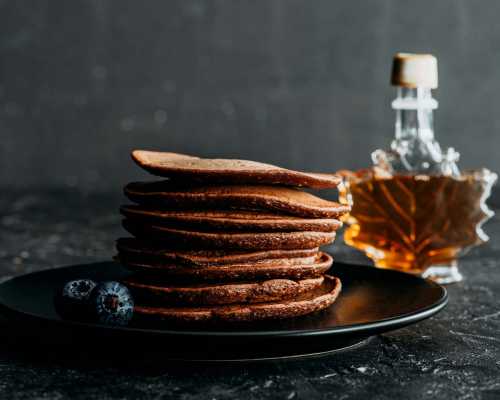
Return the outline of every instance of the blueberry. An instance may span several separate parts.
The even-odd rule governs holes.
[[[91,305],[97,321],[104,324],[111,325],[124,326],[128,324],[133,315],[134,303],[133,299],[127,287],[115,281],[110,281],[99,284],[92,292],[91,297]]]
[[[89,279],[81,279],[77,280],[71,281],[65,284],[62,291],[62,298],[70,300],[80,302],[86,302],[89,298],[92,291],[96,286],[95,282]]]
[[[89,279],[80,279],[67,282],[62,289],[57,295],[55,299],[56,310],[64,317],[70,318],[85,319],[89,318],[89,312],[88,305],[91,293],[95,288],[97,286],[95,282]]]

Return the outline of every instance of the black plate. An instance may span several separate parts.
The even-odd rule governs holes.
[[[447,304],[447,294],[444,288],[432,282],[404,273],[363,266],[335,263],[330,273],[341,278],[343,288],[338,300],[327,310],[308,316],[289,320],[214,328],[192,329],[169,327],[156,328],[136,326],[122,328],[65,320],[56,313],[53,303],[54,295],[66,281],[81,278],[89,278],[97,280],[119,280],[130,273],[117,263],[104,262],[92,264],[73,266],[38,272],[15,278],[0,285],[0,310],[15,323],[16,335],[22,335],[48,346],[55,343],[59,349],[76,341],[82,346],[95,347],[97,343],[111,352],[113,348],[121,352],[126,344],[127,353],[137,351],[143,355],[149,353],[172,359],[195,360],[237,360],[300,357],[306,355],[314,355],[356,347],[373,335],[403,327],[429,317],[440,311]]]

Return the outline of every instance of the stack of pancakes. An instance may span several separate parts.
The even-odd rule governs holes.
[[[335,175],[297,172],[266,164],[243,160],[205,159],[178,154],[135,150],[131,156],[139,166],[153,174],[167,178],[159,181],[130,183],[125,188],[125,195],[136,204],[120,207],[125,218],[122,225],[135,237],[118,239],[117,246],[119,261],[135,273],[125,282],[133,293],[136,301],[135,314],[142,318],[183,322],[208,321],[248,321],[285,318],[308,314],[326,308],[334,302],[341,288],[339,279],[324,274],[332,265],[332,256],[320,251],[318,247],[334,242],[335,231],[342,225],[338,218],[349,210],[347,206],[325,200],[298,189],[302,187],[314,189],[335,188],[341,180]]]

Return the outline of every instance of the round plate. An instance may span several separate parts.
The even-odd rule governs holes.
[[[107,352],[116,351],[122,355],[125,348],[128,357],[135,352],[159,355],[163,358],[185,360],[242,360],[273,359],[287,357],[296,358],[306,355],[318,355],[356,347],[372,335],[400,328],[427,318],[439,312],[447,303],[447,293],[443,287],[412,275],[394,271],[341,263],[335,263],[329,273],[341,278],[343,289],[336,302],[328,309],[308,316],[287,320],[191,329],[172,326],[149,327],[145,326],[113,327],[62,319],[56,312],[54,306],[54,296],[68,280],[88,278],[100,281],[123,279],[131,273],[115,262],[104,262],[42,271],[15,278],[0,285],[0,311],[14,322],[15,334],[25,336],[31,344],[35,340],[45,346],[56,345],[59,349],[77,342],[80,348],[105,348]]]

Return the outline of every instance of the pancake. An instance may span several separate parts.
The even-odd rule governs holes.
[[[273,250],[246,252],[231,250],[189,250],[169,249],[162,246],[156,246],[147,242],[141,241],[135,238],[119,238],[116,244],[117,250],[124,255],[135,256],[139,259],[156,259],[161,262],[169,264],[195,266],[217,265],[242,263],[285,259],[302,259],[303,264],[313,263],[317,256],[318,252],[318,248],[286,250]]]
[[[349,206],[322,199],[309,193],[291,188],[260,185],[252,186],[237,185],[215,186],[198,186],[194,187],[176,186],[168,181],[159,181],[155,182],[135,182],[127,184],[124,189],[125,194],[131,201],[141,204],[146,204],[162,208],[176,209],[197,208],[236,209],[270,210],[306,218],[338,218],[349,211]]]
[[[264,320],[271,320],[296,317],[312,313],[326,308],[334,303],[341,289],[341,284],[338,278],[325,275],[322,285],[314,290],[306,292],[293,299],[283,301],[248,304],[221,305],[198,307],[155,307],[140,305],[134,306],[134,318],[155,321],[161,321],[191,323],[207,322],[211,321],[218,322],[250,322]]]
[[[153,225],[139,224],[131,220],[126,220],[123,220],[123,227],[130,233],[139,238],[153,239],[158,242],[163,241],[170,243],[198,248],[221,249],[269,250],[282,249],[307,249],[332,243],[335,238],[335,232],[316,232],[312,231],[296,232],[216,232],[218,233],[182,230]]]
[[[204,265],[185,263],[178,263],[177,259],[154,256],[126,250],[118,250],[121,257],[130,261],[151,263],[161,265],[184,265],[193,268],[198,268]],[[268,265],[281,265],[285,264],[292,265],[309,265],[313,264],[317,261],[319,253],[317,251],[314,255],[305,257],[282,258],[266,259],[258,261],[252,261],[255,263],[265,263]],[[226,259],[224,264],[218,264],[213,262],[205,265],[225,265],[239,263],[247,263],[250,261],[234,261],[229,263]]]
[[[152,174],[184,182],[191,181],[210,183],[268,184],[276,184],[290,186],[299,186],[319,189],[326,188],[334,188],[341,182],[341,178],[333,174],[309,173],[294,171],[268,164],[252,161],[232,159],[206,159],[176,153],[135,150],[131,154],[134,161],[142,168]]]
[[[164,287],[155,281],[151,284],[151,279],[147,280],[132,277],[123,282],[131,291],[136,301],[142,304],[157,305],[192,305],[199,306],[241,303],[255,303],[284,300],[294,298],[305,292],[313,290],[321,286],[325,278],[321,277],[301,280],[277,279],[253,282],[218,283],[198,285],[188,284],[174,285],[170,283]]]
[[[297,264],[292,260],[281,259],[279,263],[273,260],[234,264],[211,265],[192,267],[131,258],[123,254],[119,253],[116,258],[121,263],[130,270],[145,275],[156,276],[159,283],[164,278],[182,280],[193,282],[204,281],[219,281],[219,282],[256,280],[279,279],[303,279],[316,277],[320,276],[330,268],[333,262],[332,257],[326,253],[321,252],[313,264]]]
[[[160,210],[144,206],[125,205],[121,207],[120,211],[125,217],[142,221],[148,221],[155,224],[181,228],[192,228],[199,231],[235,230],[252,231],[321,231],[328,232],[337,230],[343,225],[338,219],[317,219],[303,218],[286,215],[279,215],[267,212],[229,210],[173,211]]]

